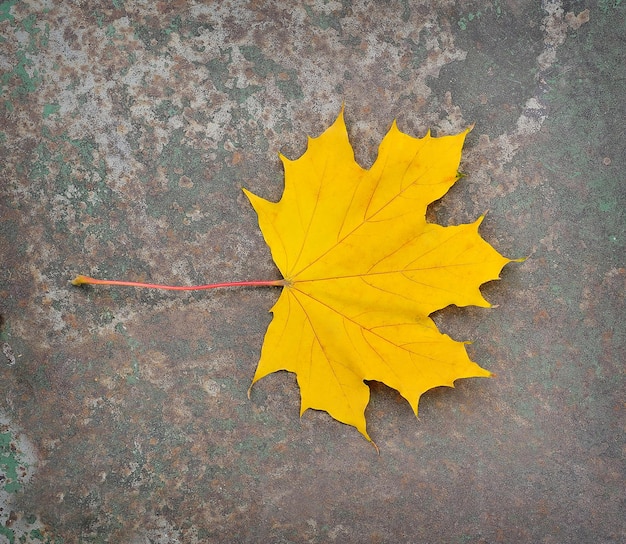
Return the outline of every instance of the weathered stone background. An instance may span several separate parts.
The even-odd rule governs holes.
[[[70,543],[324,542],[421,542],[616,543],[625,541],[625,283],[624,154],[626,2],[621,0],[365,1],[67,2],[6,0],[0,3],[1,126],[0,131],[0,305],[2,317],[0,370],[0,542]],[[530,258],[505,269],[502,280],[483,287],[496,309],[446,309],[435,318],[452,337],[472,340],[471,357],[497,374],[496,380],[462,380],[455,389],[435,390],[422,397],[419,422],[395,392],[374,383],[368,424],[381,456],[355,431],[318,412],[299,417],[299,395],[292,374],[268,376],[246,398],[276,291],[247,289],[184,294],[114,289],[75,289],[67,283],[76,273],[181,284],[278,277],[241,187],[276,200],[284,187],[277,151],[296,158],[306,149],[306,134],[318,135],[334,120],[343,102],[358,161],[368,166],[393,118],[409,134],[449,134],[474,123],[461,166],[467,176],[429,213],[440,222],[466,222],[489,210],[481,232],[503,254]]]

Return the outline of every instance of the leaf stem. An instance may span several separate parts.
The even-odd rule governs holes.
[[[78,275],[71,281],[72,285],[79,286],[87,284],[96,285],[130,286],[132,287],[180,291],[203,290],[230,287],[255,286],[284,286],[288,284],[283,280],[251,281],[226,282],[192,286],[180,286],[157,284],[130,281],[112,280],[98,279],[82,275]]]

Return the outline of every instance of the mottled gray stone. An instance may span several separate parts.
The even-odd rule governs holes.
[[[624,510],[625,221],[624,216],[624,44],[626,4],[618,1],[379,1],[65,2],[11,0],[0,4],[0,69],[2,76],[0,143],[0,309],[3,319],[0,341],[14,358],[0,361],[0,414],[7,446],[0,453],[0,475],[31,458],[18,484],[0,491],[0,542],[257,542],[300,543],[425,542],[614,543],[626,541]],[[436,389],[422,397],[419,421],[398,394],[374,382],[367,416],[381,456],[354,430],[317,411],[299,416],[299,394],[292,374],[267,376],[246,397],[277,291],[245,289],[185,294],[69,286],[74,274],[181,284],[279,278],[241,187],[275,200],[284,187],[278,151],[294,159],[306,149],[306,134],[319,135],[335,118],[343,102],[357,160],[368,167],[392,120],[412,135],[454,133],[475,122],[462,159],[463,178],[428,214],[441,223],[469,222],[489,210],[480,232],[505,256],[529,258],[505,269],[502,280],[483,287],[495,309],[448,308],[434,317],[453,338],[473,340],[469,355],[497,375],[493,380],[461,380],[455,389]]]

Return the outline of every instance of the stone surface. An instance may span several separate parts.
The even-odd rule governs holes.
[[[359,2],[355,1],[67,2],[9,0],[0,3],[0,68],[2,75],[0,143],[0,311],[2,315],[0,370],[0,542],[152,542],[356,542],[622,542],[626,539],[624,409],[625,312],[624,119],[626,4],[620,1],[526,1]],[[496,309],[448,308],[434,317],[453,338],[473,340],[470,356],[497,375],[493,380],[461,380],[455,389],[431,390],[421,401],[419,422],[396,393],[374,382],[367,420],[381,456],[353,429],[311,410],[299,419],[299,396],[292,374],[266,377],[247,395],[276,291],[245,289],[185,294],[69,286],[75,274],[182,284],[278,277],[241,187],[271,199],[282,194],[282,172],[277,152],[297,158],[306,148],[306,134],[317,135],[333,121],[342,103],[358,161],[368,167],[392,119],[412,135],[455,133],[474,122],[461,165],[466,175],[429,213],[441,223],[468,222],[489,209],[480,232],[504,255],[530,257],[505,269],[502,280],[483,287]]]

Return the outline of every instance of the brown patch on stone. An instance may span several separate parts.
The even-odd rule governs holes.
[[[575,16],[573,12],[568,12],[565,16],[565,20],[571,29],[576,30],[580,28],[585,23],[589,22],[590,18],[590,13],[589,9],[586,9]]]

